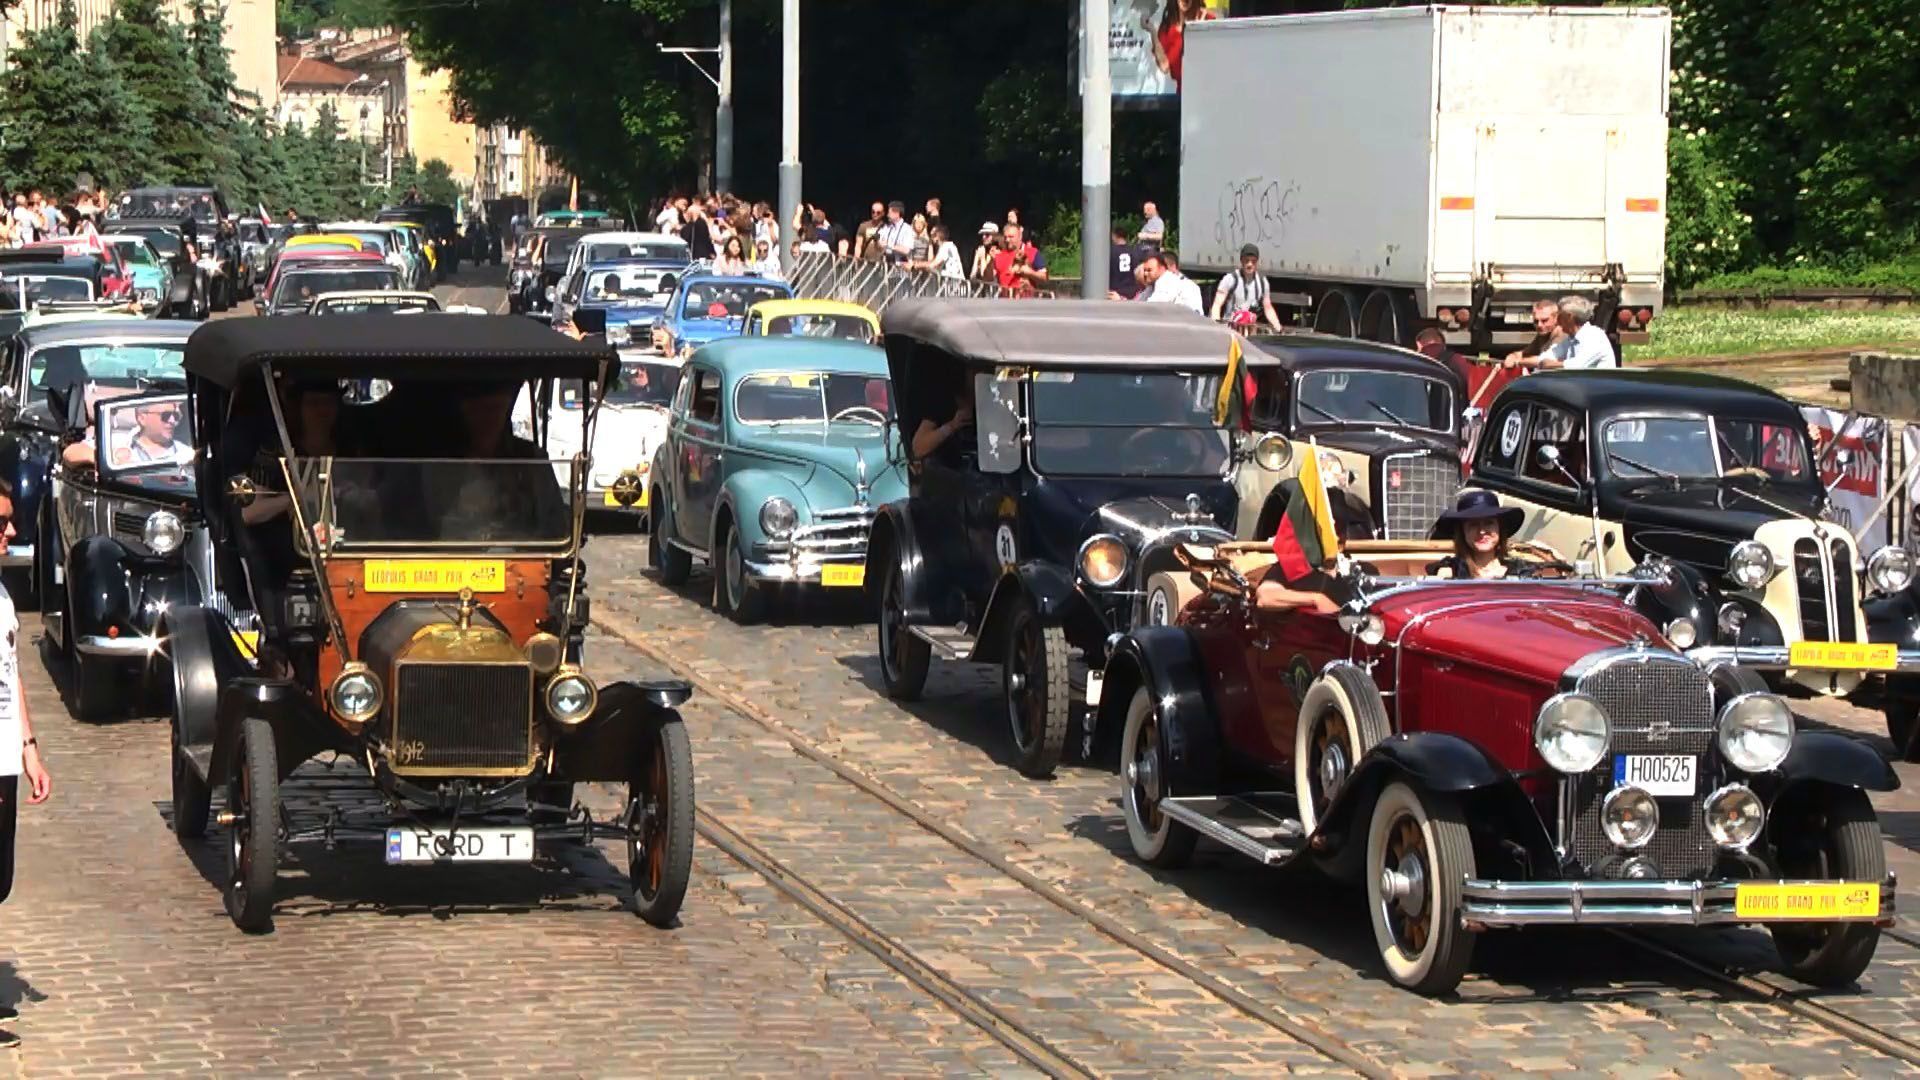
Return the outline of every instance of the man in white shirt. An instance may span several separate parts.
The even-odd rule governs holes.
[[[0,900],[4,900],[12,889],[17,811],[24,792],[28,804],[43,804],[51,794],[52,781],[44,765],[29,717],[19,663],[19,621],[12,599],[0,587]],[[16,534],[12,524],[13,505],[10,485],[0,479],[0,548],[7,546]],[[0,1048],[18,1047],[20,1040],[13,1032],[0,1030]],[[12,1020],[15,1014],[11,1008],[0,1008],[0,1019]]]
[[[1143,203],[1143,225],[1136,239],[1141,246],[1155,248],[1163,246],[1165,238],[1165,224],[1158,212],[1157,205],[1151,201]]]
[[[40,238],[42,219],[28,204],[27,197],[24,193],[16,193],[11,214],[15,225],[17,242],[22,245],[34,243]]]
[[[655,219],[656,231],[663,233],[677,235],[682,225],[682,212],[687,202],[686,198],[674,198],[662,209]]]
[[[1538,356],[1513,355],[1505,361],[1505,366],[1541,370],[1566,369],[1585,370],[1618,368],[1619,362],[1611,340],[1602,328],[1592,322],[1594,310],[1592,301],[1583,296],[1568,296],[1559,301],[1559,324],[1563,336]]]
[[[1140,276],[1146,287],[1135,298],[1147,302],[1175,303],[1188,308],[1197,314],[1203,313],[1202,295],[1198,285],[1180,273],[1176,266],[1170,264],[1169,256],[1162,252],[1154,251],[1146,254],[1141,263]]]
[[[915,235],[911,224],[904,219],[904,204],[897,200],[887,204],[887,222],[879,228],[878,237],[884,256],[889,263],[896,265],[903,263],[911,256],[915,240]]]

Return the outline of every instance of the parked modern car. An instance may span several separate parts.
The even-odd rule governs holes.
[[[5,383],[0,398],[0,472],[13,487],[15,537],[0,564],[9,570],[8,590],[17,598],[41,602],[42,583],[54,578],[53,562],[37,562],[39,537],[52,527],[53,505],[45,498],[60,439],[68,432],[72,414],[55,407],[48,390],[66,391],[69,402],[75,400],[74,387],[82,387],[80,399],[89,401],[181,387],[184,343],[199,323],[124,317],[107,319],[93,313],[25,327],[5,343]]]
[[[695,271],[681,276],[663,311],[654,318],[650,331],[653,348],[662,355],[683,355],[721,338],[739,335],[743,330],[748,310],[756,304],[769,300],[791,298],[793,289],[785,282],[750,276],[730,277]]]
[[[1238,504],[1232,471],[1255,453],[1235,438],[1228,416],[1235,381],[1233,332],[1177,305],[901,299],[883,313],[884,344],[895,392],[893,462],[909,472],[909,497],[881,508],[867,544],[868,575],[879,601],[878,647],[885,690],[896,699],[915,699],[922,692],[932,658],[999,664],[1016,767],[1031,778],[1051,775],[1066,746],[1078,695],[1069,661],[1076,650],[1091,669],[1082,689],[1088,706],[1101,701],[1100,671],[1112,639],[1148,619],[1147,581],[1174,564],[1176,542],[1229,542]],[[1091,746],[1092,728],[1081,725],[1083,755]]]
[[[586,308],[603,312],[608,343],[620,349],[646,345],[652,322],[664,310],[686,265],[680,260],[626,259],[585,264],[560,282],[553,304],[553,322],[558,325],[572,322],[576,312]]]
[[[1856,689],[1870,671],[1920,665],[1920,647],[1872,643],[1862,601],[1868,594],[1897,595],[1914,579],[1911,557],[1892,546],[1862,557],[1849,530],[1824,517],[1829,506],[1802,414],[1796,406],[1766,389],[1712,375],[1648,371],[1554,371],[1519,379],[1495,398],[1474,462],[1472,480],[1526,513],[1517,537],[1547,545],[1588,574],[1617,574],[1652,558],[1672,564],[1675,587],[1640,590],[1636,601],[1691,655],[1712,653],[1815,694],[1844,695]]]
[[[1479,931],[1551,925],[1692,927],[1751,923],[1768,927],[1790,976],[1819,987],[1845,986],[1866,970],[1896,901],[1869,792],[1895,789],[1899,779],[1871,746],[1840,733],[1797,730],[1792,709],[1751,672],[1687,655],[1621,596],[1667,573],[1654,565],[1608,579],[1454,581],[1420,577],[1450,544],[1363,540],[1346,547],[1355,570],[1328,583],[1342,595],[1337,614],[1254,603],[1276,557],[1266,543],[1182,548],[1182,563],[1207,583],[1173,626],[1137,628],[1118,642],[1106,666],[1099,724],[1122,729],[1120,804],[1135,856],[1163,869],[1184,865],[1203,836],[1268,867],[1306,861],[1361,888],[1382,968],[1396,984],[1430,995],[1452,991],[1468,968]],[[1319,889],[1297,877],[1267,879],[1280,889]]]
[[[866,583],[867,537],[878,506],[906,494],[899,461],[890,453],[886,433],[892,403],[886,356],[872,346],[835,342],[740,339],[712,343],[692,353],[680,377],[665,440],[655,452],[647,478],[651,560],[666,584],[685,582],[695,558],[714,566],[714,607],[739,623],[758,622],[775,598],[793,589],[815,587],[858,594]]]
[[[1286,464],[1277,470],[1248,469],[1235,474],[1240,500],[1234,533],[1242,539],[1271,539],[1283,508],[1278,493],[1280,482],[1297,474],[1304,454],[1315,453],[1336,504],[1336,522],[1342,534],[1354,538],[1423,539],[1439,514],[1451,506],[1462,483],[1461,448],[1465,385],[1456,371],[1417,353],[1357,340],[1310,333],[1290,333],[1252,338],[1253,345],[1274,363],[1249,362],[1254,389],[1248,412],[1253,430],[1284,436],[1289,447]]]

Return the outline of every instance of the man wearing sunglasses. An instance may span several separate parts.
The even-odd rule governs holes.
[[[182,463],[192,459],[192,447],[176,440],[175,436],[182,414],[178,403],[155,402],[136,406],[134,410],[135,432],[128,445],[113,449],[112,460],[115,466]]]

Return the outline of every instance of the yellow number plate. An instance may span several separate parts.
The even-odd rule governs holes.
[[[1843,882],[1810,884],[1745,883],[1736,887],[1736,913],[1739,917],[1770,921],[1850,919],[1877,917],[1880,913],[1880,886],[1876,883]]]
[[[477,593],[496,593],[505,591],[504,560],[369,560],[365,565],[365,587],[368,592],[423,592],[456,593],[468,587]]]
[[[824,587],[858,587],[864,585],[864,565],[826,565],[822,567],[821,582]]]
[[[1789,664],[1795,668],[1883,671],[1894,670],[1897,666],[1897,646],[1893,644],[1874,644],[1835,642],[1796,642],[1791,644],[1789,652]]]

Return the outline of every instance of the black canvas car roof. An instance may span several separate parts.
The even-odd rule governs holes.
[[[917,340],[951,354],[993,365],[1007,364],[1033,368],[1137,368],[1159,370],[1225,369],[1235,332],[1176,304],[1087,300],[917,299],[898,300],[887,307],[881,321],[884,336]],[[1272,361],[1248,347],[1242,352],[1249,362]]]
[[[184,365],[189,374],[230,389],[268,363],[279,369],[327,377],[378,377],[423,380],[472,381],[514,380],[534,377],[597,378],[619,362],[611,349],[573,340],[523,317],[423,313],[400,318],[379,314],[290,315],[271,318],[235,319],[205,324],[189,338]]]
[[[1521,397],[1561,404],[1573,409],[1605,414],[1627,410],[1669,409],[1791,423],[1801,421],[1799,409],[1775,392],[1748,382],[1697,372],[1610,369],[1601,371],[1549,371],[1523,378],[1501,393],[1497,401]]]
[[[1436,361],[1420,353],[1390,345],[1312,332],[1289,332],[1280,334],[1256,335],[1250,339],[1259,350],[1289,372],[1331,367],[1350,367],[1397,371],[1460,382],[1460,377],[1451,365]]]

